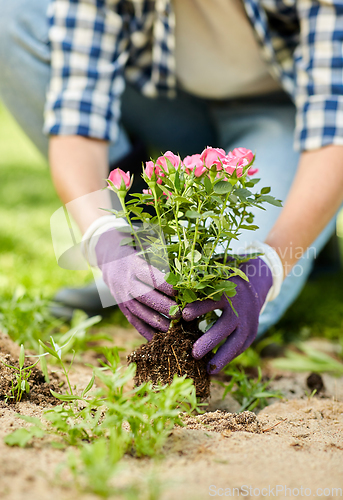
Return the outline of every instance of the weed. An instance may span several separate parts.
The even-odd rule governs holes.
[[[0,326],[3,332],[8,334],[14,341],[38,352],[39,348],[39,339],[44,339],[55,329],[61,326],[62,322],[51,316],[48,310],[48,301],[38,296],[34,297],[30,297],[26,292],[25,288],[18,286],[10,299],[1,301],[0,308]]]
[[[264,382],[262,380],[262,373],[260,367],[258,367],[258,377],[256,380],[249,378],[243,370],[233,366],[231,364],[223,369],[225,374],[231,376],[231,381],[227,384],[221,382],[217,382],[225,388],[223,395],[223,399],[230,392],[236,401],[238,401],[241,405],[239,412],[242,412],[246,410],[252,411],[255,409],[261,409],[268,405],[268,399],[273,398],[282,398],[282,394],[278,391],[268,391],[267,389],[270,382],[269,380]]]
[[[24,392],[29,393],[30,389],[29,380],[33,367],[36,366],[39,360],[35,363],[27,367],[24,367],[25,359],[25,351],[23,343],[21,346],[19,360],[19,367],[13,366],[6,363],[2,361],[5,366],[17,372],[15,375],[16,377],[16,384],[12,381],[11,394],[7,395],[5,400],[6,402],[10,399],[20,402]]]
[[[102,349],[93,344],[100,341],[106,341],[113,342],[113,337],[101,332],[93,333],[88,332],[89,328],[99,323],[102,319],[101,315],[94,316],[89,318],[87,314],[80,310],[75,310],[73,316],[71,323],[71,329],[66,333],[59,335],[54,335],[54,337],[59,343],[68,345],[68,349],[65,349],[64,353],[66,354],[69,352],[74,351],[77,353],[83,353],[91,348],[94,351],[98,351]]]
[[[135,373],[135,365],[124,367],[119,365],[119,356],[116,349],[108,352],[109,361],[100,368],[94,368],[94,374],[86,388],[78,396],[72,389],[68,375],[69,371],[61,359],[61,351],[63,347],[59,347],[56,343],[52,343],[52,347],[45,346],[46,351],[59,359],[67,380],[69,390],[63,395],[51,391],[54,396],[64,403],[44,412],[44,418],[48,423],[38,424],[36,420],[32,421],[34,425],[23,432],[16,431],[5,438],[5,442],[10,445],[25,446],[29,440],[42,430],[46,433],[58,436],[60,443],[81,447],[86,443],[96,442],[100,439],[116,439],[116,462],[126,453],[138,456],[153,456],[158,453],[174,425],[183,425],[178,413],[183,412],[190,413],[198,409],[193,382],[185,377],[175,377],[170,385],[155,387],[150,383],[146,383],[129,391],[124,391],[125,385],[133,380]],[[94,385],[95,375],[101,382],[101,386],[92,395],[88,395]]]
[[[101,496],[107,497],[111,492],[110,482],[117,469],[117,464],[125,453],[135,456],[157,456],[171,430],[176,424],[183,425],[179,415],[181,411],[189,413],[199,410],[192,380],[182,377],[175,376],[170,385],[153,387],[151,383],[146,383],[129,391],[123,390],[128,382],[132,383],[135,373],[135,364],[125,367],[119,365],[118,349],[107,350],[107,363],[102,363],[102,368],[94,368],[94,374],[86,388],[78,396],[72,388],[68,376],[69,371],[62,360],[62,348],[51,339],[51,347],[43,345],[47,352],[59,360],[67,378],[68,390],[66,394],[61,395],[51,391],[54,396],[61,400],[62,404],[44,412],[44,423],[33,417],[17,416],[32,424],[29,428],[19,429],[5,437],[5,443],[11,446],[25,446],[36,437],[40,438],[47,434],[53,435],[58,439],[52,444],[59,447],[76,446],[80,450],[78,455],[69,455],[68,466],[72,473],[83,478],[82,482],[87,484],[90,489]],[[101,382],[101,386],[90,394],[96,376]]]
[[[272,362],[272,366],[277,369],[301,372],[306,371],[319,373],[326,372],[332,373],[334,375],[343,375],[343,364],[324,352],[319,351],[303,343],[299,343],[295,346],[303,353],[298,353],[290,350],[286,351],[284,358],[277,359]]]

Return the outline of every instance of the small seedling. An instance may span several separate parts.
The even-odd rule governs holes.
[[[68,375],[69,371],[62,360],[62,349],[66,346],[60,346],[51,339],[51,347],[41,342],[42,347],[60,363],[67,379],[68,391],[64,395],[50,392],[63,403],[46,411],[44,411],[43,422],[36,418],[17,415],[32,424],[31,427],[18,429],[4,438],[6,445],[24,447],[32,442],[33,438],[41,438],[48,434],[52,435],[57,439],[50,444],[59,448],[73,446],[79,449],[74,452],[69,452],[67,465],[80,489],[86,491],[91,491],[104,498],[117,493],[127,498],[142,498],[135,493],[135,485],[122,490],[113,485],[113,479],[120,469],[120,461],[125,454],[153,457],[159,454],[162,447],[175,424],[184,425],[180,417],[181,412],[191,413],[199,409],[192,380],[175,375],[171,385],[153,387],[151,383],[146,383],[129,391],[125,389],[128,383],[132,385],[136,369],[134,363],[126,367],[120,365],[118,349],[106,349],[107,363],[101,362],[102,367],[94,369],[94,373],[86,388],[82,391],[73,392]],[[160,492],[150,486],[149,498],[158,498]],[[95,377],[101,382],[101,386],[94,391],[90,392],[94,385]]]
[[[25,392],[28,394],[30,390],[29,380],[33,367],[35,367],[39,361],[27,367],[24,367],[25,359],[25,351],[24,346],[22,343],[21,346],[19,360],[19,368],[15,366],[10,365],[2,361],[5,366],[17,372],[15,375],[16,379],[16,383],[14,383],[12,379],[12,385],[10,394],[6,396],[6,402],[9,400],[15,400],[15,402],[20,402],[22,398],[23,393]]]
[[[309,391],[305,390],[305,394],[309,402],[313,397],[314,397],[317,392],[317,389],[312,389],[314,390],[310,393]]]
[[[63,371],[66,378],[69,389],[69,394],[67,390],[67,396],[73,396],[73,392],[70,381],[69,377],[69,373],[73,363],[75,356],[75,352],[74,350],[73,358],[71,362],[68,371],[65,364],[62,358],[62,351],[69,343],[72,339],[71,336],[65,344],[61,346],[54,341],[53,337],[50,337],[51,348],[45,344],[39,339],[40,346],[44,349],[45,353],[38,355],[41,359],[48,354],[52,355],[59,363],[61,366]],[[52,394],[55,396],[55,393]]]
[[[246,410],[252,411],[257,408],[261,409],[269,404],[267,400],[271,398],[281,398],[283,397],[280,391],[268,391],[267,388],[270,383],[270,380],[263,382],[261,368],[258,366],[258,376],[256,380],[248,377],[242,368],[240,369],[229,365],[223,369],[225,374],[231,376],[231,381],[227,384],[221,382],[217,382],[225,388],[223,395],[223,399],[230,392],[235,400],[242,404],[238,412],[242,412]]]

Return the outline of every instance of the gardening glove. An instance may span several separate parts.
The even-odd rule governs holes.
[[[122,240],[130,235],[126,232],[121,232],[120,227],[114,227],[120,221],[123,230],[123,221],[110,216],[109,222],[96,230],[88,242],[86,252],[89,261],[95,259],[103,274],[103,278],[120,309],[130,322],[149,342],[157,331],[167,332],[170,324],[170,319],[180,317],[181,313],[179,312],[172,316],[168,315],[171,307],[177,305],[173,297],[177,294],[172,286],[165,282],[163,273],[155,267],[150,264],[142,257],[138,255],[139,251],[131,246],[121,244]]]
[[[218,309],[222,310],[222,314],[215,324],[194,343],[192,354],[198,360],[208,353],[220,343],[225,340],[208,364],[208,373],[217,374],[223,367],[248,348],[257,336],[259,316],[266,302],[273,299],[278,295],[283,279],[283,270],[281,260],[275,251],[267,245],[256,242],[248,250],[263,251],[265,255],[250,260],[240,265],[240,269],[245,273],[249,280],[248,282],[238,276],[229,279],[236,284],[236,295],[231,299],[233,307],[237,313],[236,315],[224,294],[218,302],[208,299],[188,304],[184,309],[182,314],[184,320],[191,321],[200,316]]]

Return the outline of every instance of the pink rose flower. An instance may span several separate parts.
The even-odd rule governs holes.
[[[179,156],[177,156],[173,153],[170,151],[166,151],[162,157],[161,155],[158,159],[157,158],[156,165],[162,166],[165,171],[169,171],[168,170],[166,159],[168,159],[174,167],[176,170],[179,166],[181,161]]]
[[[207,171],[207,169],[204,165],[200,154],[195,154],[191,156],[186,156],[183,161],[183,164],[185,168],[186,173],[189,174],[194,170],[194,173],[196,177],[200,177],[201,175]]]
[[[245,158],[239,158],[235,156],[234,156],[232,152],[229,152],[225,159],[222,161],[224,170],[229,174],[230,174],[231,176],[236,169],[236,173],[237,177],[241,177],[243,173],[243,167],[247,165],[249,161]]]
[[[200,157],[203,163],[207,168],[211,168],[213,166],[211,165],[216,165],[218,170],[222,169],[221,161],[226,157],[226,153],[223,149],[210,147],[209,146],[201,153]]]
[[[247,164],[251,162],[252,161],[254,156],[251,150],[245,148],[239,147],[240,148],[235,148],[232,152],[232,154],[238,158],[244,158],[247,160]]]
[[[160,178],[165,176],[160,166],[156,165],[155,166],[153,161],[149,161],[147,162],[146,163],[146,167],[144,171],[144,172],[150,180],[151,179],[154,172],[156,176],[156,181],[158,184],[162,184],[162,179]]]
[[[152,190],[150,189],[143,189],[143,194],[148,195],[152,195]]]
[[[154,172],[154,162],[152,161],[148,161],[147,163],[146,161],[146,166],[144,172],[146,175],[150,180]]]
[[[108,178],[112,183],[115,189],[118,190],[123,190],[122,185],[124,181],[125,191],[129,190],[132,184],[133,180],[133,175],[131,178],[130,172],[125,172],[118,168],[117,168],[112,171],[111,172]],[[110,187],[112,187],[111,184]]]
[[[250,167],[252,168],[249,168],[247,173],[248,173],[249,176],[252,176],[256,174],[256,172],[257,174],[259,170],[260,169],[256,168]]]

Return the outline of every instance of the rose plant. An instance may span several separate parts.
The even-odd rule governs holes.
[[[171,382],[173,374],[186,375],[194,380],[197,394],[203,400],[209,396],[210,386],[209,372],[218,371],[227,357],[225,347],[221,347],[213,359],[210,351],[229,334],[223,326],[230,323],[239,334],[238,324],[242,321],[235,308],[242,313],[249,296],[253,297],[251,321],[255,321],[261,306],[257,294],[243,288],[240,283],[248,281],[243,263],[258,254],[246,256],[233,254],[231,244],[245,230],[255,231],[253,208],[264,209],[264,203],[281,206],[281,202],[270,195],[270,188],[265,187],[258,191],[252,191],[259,180],[250,178],[258,171],[253,168],[254,156],[249,149],[237,148],[227,154],[223,149],[208,147],[202,152],[182,159],[169,150],[155,161],[148,161],[143,169],[143,177],[148,187],[141,193],[130,194],[130,200],[125,199],[132,182],[132,176],[117,169],[111,173],[108,184],[118,194],[122,210],[111,210],[118,217],[126,217],[130,227],[119,229],[128,237],[120,236],[120,245],[135,247],[125,252],[116,250],[118,255],[132,257],[132,251],[146,260],[135,261],[141,277],[146,276],[149,264],[152,276],[162,277],[164,285],[152,281],[153,287],[172,295],[174,305],[156,317],[153,303],[162,299],[153,291],[154,297],[137,296],[138,302],[131,300],[137,281],[117,286],[129,292],[120,306],[125,315],[149,341],[131,354],[127,360],[137,363],[136,381],[137,385],[150,379],[154,384]],[[255,326],[244,332],[241,339],[235,340],[236,334],[231,336],[235,344],[231,358],[245,345],[250,345],[256,330]],[[145,327],[135,313],[143,310],[139,300],[153,308],[143,308]],[[203,334],[198,327],[199,320],[205,318],[207,323],[207,333]],[[215,309],[221,309],[223,318],[213,325],[218,319]],[[235,298],[237,285],[243,302]],[[228,312],[231,306],[234,313],[235,322]],[[120,299],[121,290],[114,290]],[[154,326],[154,334],[147,322]],[[167,313],[172,320],[170,325]],[[137,220],[141,223],[137,229]]]
[[[270,187],[264,187],[258,192],[251,191],[260,179],[250,178],[258,171],[252,167],[255,158],[251,150],[243,148],[237,148],[227,153],[221,148],[207,147],[202,153],[189,156],[182,159],[169,150],[155,161],[148,161],[143,169],[143,178],[149,187],[142,193],[130,194],[131,199],[127,201],[126,196],[133,180],[129,172],[125,173],[119,169],[112,171],[108,181],[109,186],[118,194],[122,207],[122,211],[112,210],[117,217],[126,217],[136,235],[135,240],[128,238],[122,243],[134,245],[144,240],[144,236],[140,236],[141,231],[150,227],[158,228],[161,234],[148,237],[148,245],[142,243],[141,250],[149,260],[162,258],[161,245],[165,244],[165,262],[160,262],[160,268],[168,270],[165,280],[177,290],[176,300],[181,310],[189,303],[210,298],[217,301],[224,293],[229,299],[235,295],[235,284],[229,279],[238,275],[244,279],[248,279],[238,266],[248,257],[232,254],[230,246],[232,240],[238,240],[242,230],[256,230],[257,226],[253,224],[254,218],[251,208],[256,207],[262,209],[265,202],[281,207],[281,202],[270,195]],[[140,231],[134,230],[132,224],[139,220],[142,224]],[[153,216],[148,209],[152,204],[156,212]]]

